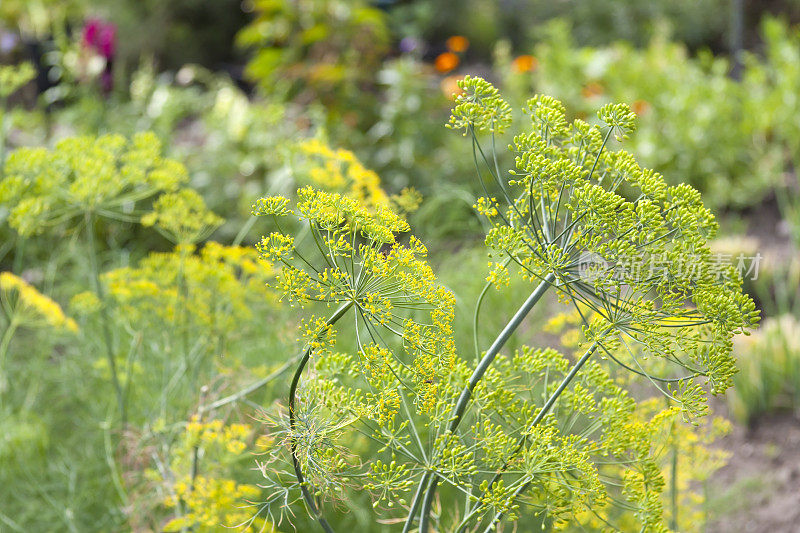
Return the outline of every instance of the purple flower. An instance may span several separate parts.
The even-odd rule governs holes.
[[[96,46],[97,39],[97,35],[100,27],[103,23],[99,19],[91,18],[87,20],[87,21],[83,29],[83,43],[88,47],[92,47]]]
[[[18,37],[13,33],[5,31],[1,31],[0,34],[0,50],[3,53],[8,53],[14,49],[17,45],[18,41]]]
[[[405,37],[400,41],[399,46],[399,50],[404,53],[409,53],[414,51],[418,49],[421,44],[419,40],[413,37]]]

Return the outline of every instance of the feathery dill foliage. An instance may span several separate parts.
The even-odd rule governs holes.
[[[736,271],[713,264],[706,241],[716,233],[716,222],[695,191],[686,185],[668,187],[657,173],[641,168],[624,150],[612,151],[609,142],[621,141],[634,129],[634,116],[624,104],[608,105],[599,110],[600,125],[566,121],[563,105],[548,96],[536,96],[525,107],[532,120],[528,132],[515,135],[511,148],[517,161],[509,179],[501,173],[495,150],[496,138],[511,126],[511,109],[493,86],[481,78],[464,79],[449,125],[470,135],[480,178],[487,194],[475,204],[491,225],[486,240],[493,266],[488,282],[501,286],[514,274],[534,283],[529,297],[475,365],[457,356],[453,339],[454,296],[436,283],[422,244],[412,236],[402,245],[397,236],[410,230],[406,221],[385,205],[365,205],[354,198],[304,187],[295,201],[276,196],[259,199],[252,213],[272,218],[278,230],[262,239],[258,251],[280,269],[273,286],[290,305],[301,307],[308,315],[301,325],[303,348],[289,392],[288,412],[269,415],[276,439],[261,465],[268,497],[262,511],[278,526],[300,499],[325,531],[333,530],[324,516],[334,502],[347,500],[352,492],[368,492],[380,517],[404,523],[403,531],[427,531],[433,520],[440,531],[493,530],[501,520],[525,519],[555,529],[598,520],[613,531],[619,508],[644,531],[666,531],[662,466],[663,427],[678,417],[692,419],[706,412],[705,380],[714,394],[726,390],[736,369],[730,353],[732,335],[747,331],[758,319],[752,301],[742,294]],[[580,316],[580,354],[573,359],[548,348],[500,353],[505,342],[549,289]],[[662,411],[643,409],[607,369],[609,362],[648,378],[673,404]],[[305,229],[295,237],[280,227],[296,218]],[[491,136],[491,152],[484,151],[479,134]],[[635,267],[658,263],[658,272]]]

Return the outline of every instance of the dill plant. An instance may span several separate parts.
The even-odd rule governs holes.
[[[100,303],[101,334],[122,424],[126,423],[125,393],[116,364],[113,334],[104,288],[101,284],[98,243],[98,218],[129,223],[138,222],[142,212],[137,212],[137,205],[164,192],[175,192],[188,178],[186,170],[179,162],[162,157],[160,141],[151,133],[139,133],[129,140],[119,135],[67,137],[50,150],[43,148],[21,148],[11,153],[5,162],[3,179],[0,183],[0,205],[8,207],[8,224],[19,234],[20,242],[47,234],[57,236],[83,234],[89,265],[89,279]]]
[[[687,185],[668,186],[658,173],[640,167],[628,152],[610,149],[634,130],[634,114],[623,104],[606,105],[598,112],[599,124],[568,123],[561,102],[546,96],[533,97],[525,106],[531,125],[510,144],[516,167],[504,176],[496,155],[497,138],[511,126],[513,112],[494,87],[481,78],[465,77],[448,125],[469,137],[484,194],[475,205],[490,225],[486,240],[492,267],[486,285],[502,286],[514,275],[532,283],[529,296],[475,362],[457,355],[453,334],[454,295],[439,284],[426,259],[427,249],[414,237],[400,239],[410,226],[386,204],[369,207],[345,195],[304,187],[295,201],[275,195],[257,201],[253,214],[271,218],[277,229],[257,246],[264,257],[280,268],[273,286],[285,302],[304,311],[296,370],[291,382],[286,410],[269,415],[276,443],[261,463],[268,498],[260,509],[279,525],[299,499],[324,531],[333,531],[325,507],[364,491],[371,496],[376,513],[404,530],[491,531],[503,520],[527,519],[558,530],[583,523],[588,515],[614,530],[608,508],[627,507],[643,531],[666,531],[662,497],[664,478],[657,457],[664,420],[677,416],[693,419],[706,413],[706,392],[719,393],[728,388],[736,368],[730,353],[733,334],[747,331],[759,318],[752,301],[741,292],[741,279],[732,267],[713,265],[707,243],[718,227],[696,191]],[[549,292],[580,315],[580,352],[574,359],[549,348],[524,347],[511,354],[502,352],[505,343]],[[648,414],[609,372],[621,369],[646,378],[670,400],[671,407]],[[659,261],[656,273],[633,268]],[[303,229],[296,237],[287,229],[299,223]]]

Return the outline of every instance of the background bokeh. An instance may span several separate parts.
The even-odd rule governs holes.
[[[467,74],[482,75],[496,84],[516,110],[534,93],[551,94],[564,102],[571,118],[591,119],[603,103],[626,102],[639,117],[638,129],[626,146],[642,164],[663,174],[669,183],[691,183],[718,215],[722,229],[713,249],[731,259],[759,257],[759,270],[744,281],[763,314],[761,329],[734,345],[741,369],[734,388],[715,405],[735,425],[710,448],[728,451],[728,465],[686,475],[699,500],[685,503],[698,531],[794,531],[800,516],[800,251],[800,1],[660,0],[541,0],[1,0],[0,7],[0,112],[0,161],[18,164],[11,154],[23,149],[54,148],[69,137],[153,132],[163,155],[185,165],[188,184],[221,219],[212,228],[214,241],[251,249],[263,230],[250,216],[251,203],[264,194],[289,193],[319,178],[329,161],[358,160],[345,178],[356,183],[377,176],[387,195],[414,188],[423,200],[409,218],[414,233],[426,243],[444,284],[457,288],[465,328],[485,274],[482,222],[472,208],[479,191],[468,144],[445,127],[457,80]],[[216,520],[179,523],[175,530],[198,530],[231,518],[222,494],[249,495],[259,476],[239,445],[256,446],[258,431],[249,411],[230,414],[225,428],[192,416],[206,393],[221,397],[257,376],[267,376],[281,365],[280,347],[295,340],[290,322],[248,285],[259,280],[241,275],[255,259],[240,251],[184,258],[165,235],[125,222],[125,210],[90,225],[99,243],[99,266],[120,309],[131,302],[118,283],[154,283],[156,293],[176,280],[157,276],[165,268],[189,269],[198,287],[213,285],[228,294],[256,294],[260,315],[244,312],[214,338],[230,340],[225,346],[198,348],[198,375],[140,411],[124,434],[110,430],[108,366],[101,356],[102,325],[86,308],[88,257],[78,228],[55,224],[50,232],[29,238],[12,229],[13,212],[0,185],[0,271],[13,272],[80,319],[83,343],[70,343],[51,325],[21,330],[9,344],[5,382],[13,383],[0,408],[0,531],[158,531],[175,513],[179,483],[164,472],[188,472],[191,452],[201,441],[208,445],[208,506]],[[175,349],[156,326],[129,316],[115,318],[112,344],[128,378]],[[342,523],[363,530],[371,526],[368,501],[355,501]],[[499,323],[515,308],[508,295],[490,294],[486,315]],[[286,386],[281,382],[270,383],[254,401],[269,404]],[[184,302],[188,309],[205,308],[216,296],[199,291]],[[159,378],[138,388],[143,403],[167,382]],[[27,63],[34,69],[15,83],[15,67]],[[535,337],[558,343],[560,332]],[[133,364],[129,353],[147,353]],[[471,348],[471,334],[458,340]],[[193,327],[208,327],[200,315]]]

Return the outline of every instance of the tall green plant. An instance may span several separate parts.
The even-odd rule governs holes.
[[[254,213],[272,218],[278,230],[261,240],[260,252],[282,268],[275,286],[287,302],[307,310],[301,329],[304,344],[289,391],[288,411],[270,417],[279,442],[262,464],[270,497],[263,507],[276,524],[299,499],[324,531],[332,531],[326,502],[347,500],[353,490],[370,493],[377,513],[425,532],[434,523],[441,530],[494,529],[500,520],[519,520],[524,504],[543,526],[562,527],[585,512],[602,513],[617,500],[633,507],[643,529],[665,530],[660,497],[664,484],[655,457],[657,416],[641,421],[632,395],[615,383],[601,362],[605,357],[656,385],[687,418],[706,412],[704,381],[714,394],[726,390],[736,369],[730,353],[733,334],[747,331],[759,318],[752,301],[741,292],[741,279],[732,267],[715,265],[706,243],[718,226],[697,192],[687,185],[667,186],[660,174],[641,168],[627,152],[610,149],[634,130],[634,117],[626,105],[605,105],[598,113],[602,126],[566,121],[564,107],[552,97],[536,96],[525,105],[532,122],[510,145],[517,161],[509,179],[501,171],[496,155],[497,140],[511,125],[511,108],[486,80],[466,77],[449,124],[469,137],[479,178],[487,193],[475,205],[491,226],[486,240],[494,266],[489,282],[501,285],[513,275],[532,282],[530,294],[474,365],[456,354],[453,336],[454,296],[440,285],[425,260],[426,248],[413,236],[403,245],[397,236],[410,229],[403,219],[384,206],[370,209],[349,198],[305,187],[294,204],[284,197],[267,197],[255,204]],[[504,355],[503,346],[549,293],[578,310],[583,318],[581,355],[573,360],[550,349],[526,348]],[[285,230],[286,219],[296,219],[307,229],[296,238]],[[650,358],[667,366],[659,375],[650,371]],[[618,192],[623,188],[635,191],[630,201]]]
[[[46,234],[61,236],[66,232],[76,231],[83,234],[87,251],[89,281],[101,303],[101,336],[109,367],[121,420],[124,426],[127,417],[123,387],[116,364],[114,342],[109,309],[105,300],[105,291],[100,279],[100,255],[97,223],[100,218],[128,222],[137,222],[140,214],[135,211],[136,204],[166,191],[175,191],[187,178],[186,169],[177,162],[162,157],[160,141],[152,134],[139,134],[129,141],[118,135],[108,135],[95,138],[89,136],[69,138],[59,142],[53,150],[42,148],[24,148],[11,153],[5,165],[4,178],[0,183],[0,204],[9,208],[9,223],[23,239]]]

